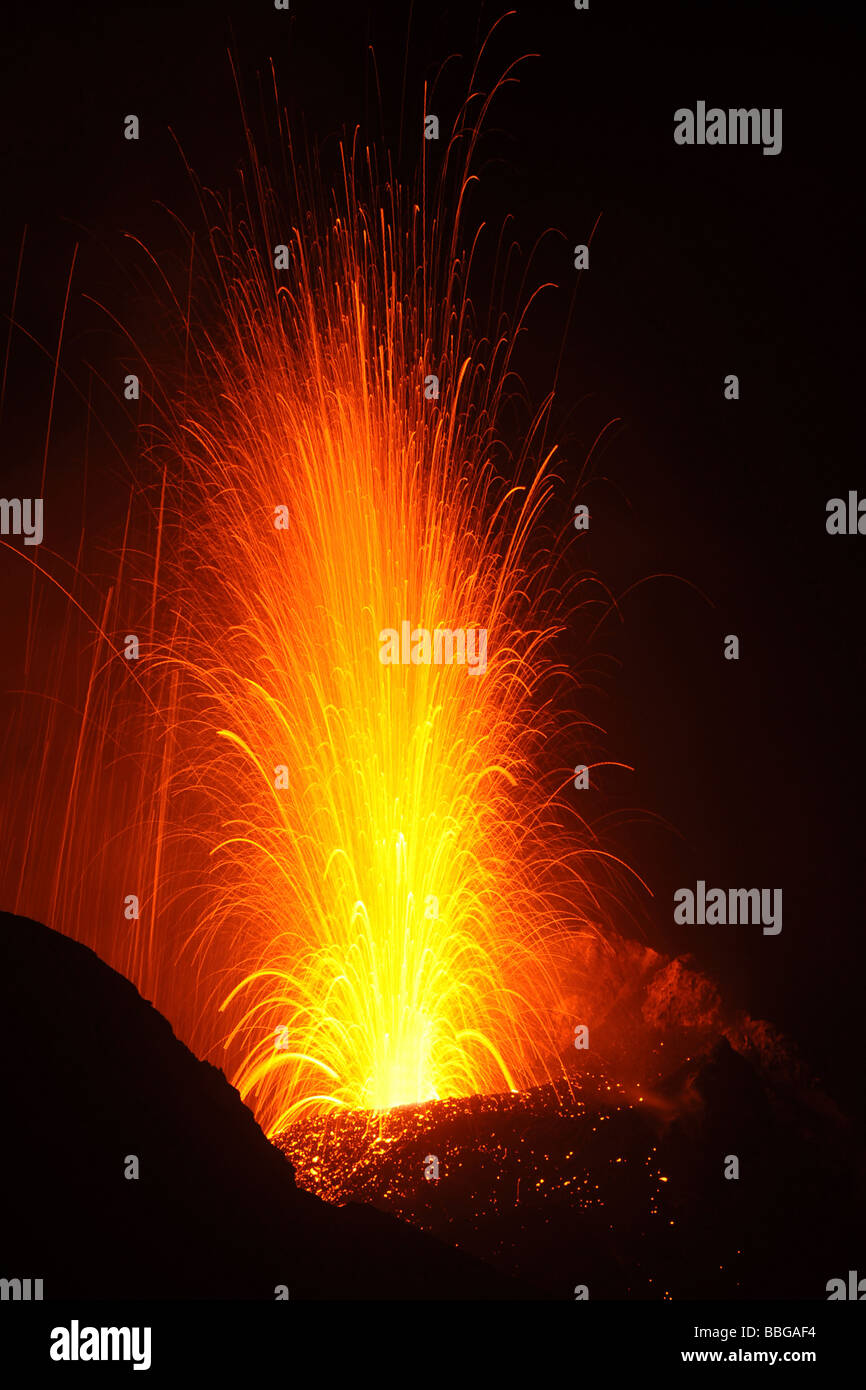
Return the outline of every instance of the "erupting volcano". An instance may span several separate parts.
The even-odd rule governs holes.
[[[718,287],[744,283],[786,323],[786,261],[750,264],[744,217],[790,254],[784,222],[815,170],[796,148],[805,119],[773,161],[745,149],[682,148],[669,119],[685,99],[677,58],[572,7],[513,15],[520,47],[495,23],[464,86],[449,58],[431,84],[429,54],[406,51],[399,118],[385,135],[396,67],[376,89],[383,135],[356,90],[338,140],[326,138],[333,99],[304,127],[316,73],[289,89],[278,6],[243,20],[279,48],[253,103],[249,85],[271,48],[237,46],[224,75],[235,129],[222,144],[217,110],[185,116],[176,88],[169,141],[151,73],[99,148],[100,188],[115,157],[125,170],[109,204],[117,238],[96,227],[34,307],[30,231],[21,243],[0,392],[1,439],[12,465],[0,504],[6,674],[0,694],[0,1012],[10,1036],[0,1295],[106,1299],[818,1299],[859,1286],[863,1149],[855,1125],[810,1070],[842,1046],[829,982],[857,977],[837,862],[843,858],[798,779],[803,726],[836,719],[831,632],[812,672],[772,598],[782,585],[817,630],[849,589],[840,580],[813,603],[785,516],[787,485],[751,439],[786,415],[788,375]],[[160,23],[179,56],[203,53],[199,23]],[[308,13],[329,62],[359,78],[359,30],[345,34],[345,70]],[[528,99],[509,53],[536,51],[542,68]],[[742,573],[695,521],[741,538]],[[821,808],[836,784],[831,742],[812,789]],[[804,445],[795,496],[818,496]],[[693,247],[671,233],[668,202],[695,232]],[[642,578],[687,576],[646,601]],[[618,661],[632,682],[623,696],[609,674]],[[752,1016],[778,997],[777,1027]],[[435,55],[466,48],[436,31]],[[436,16],[455,37],[466,16]],[[84,221],[92,189],[68,215]]]
[[[557,1054],[580,1023],[564,1006],[563,975],[604,921],[601,898],[623,869],[569,805],[580,680],[557,663],[556,640],[566,614],[587,603],[563,542],[575,537],[569,501],[556,497],[555,449],[546,442],[549,399],[510,445],[500,419],[515,401],[512,355],[533,295],[506,315],[507,256],[487,294],[495,309],[482,317],[470,295],[480,228],[466,232],[475,145],[493,95],[479,96],[474,73],[468,101],[434,170],[422,137],[418,188],[401,188],[388,163],[356,138],[341,147],[341,177],[328,191],[315,160],[296,161],[288,128],[277,118],[287,168],[272,180],[250,141],[240,205],[197,187],[203,229],[185,230],[184,270],[166,268],[142,246],[168,330],[160,362],[134,342],[126,397],[139,401],[141,449],[112,586],[96,601],[81,556],[71,581],[36,563],[31,640],[48,578],[70,598],[64,644],[89,624],[90,662],[73,692],[59,662],[48,682],[44,737],[34,764],[19,756],[17,774],[35,784],[43,811],[6,878],[19,884],[15,906],[91,943],[161,1008],[195,1049],[224,1065],[270,1135],[306,1114],[391,1107],[521,1089],[563,1076]],[[48,748],[72,767],[68,786],[51,789]],[[383,658],[389,631],[410,640],[402,662]],[[84,900],[114,929],[94,939]]]

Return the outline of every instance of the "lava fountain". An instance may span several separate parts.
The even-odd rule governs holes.
[[[97,949],[130,976],[202,1053],[222,1062],[270,1135],[312,1111],[365,1110],[528,1087],[555,1073],[564,1030],[561,971],[600,920],[600,880],[620,867],[565,803],[574,741],[564,730],[579,683],[556,663],[555,640],[580,583],[545,539],[544,515],[555,493],[554,454],[544,443],[549,399],[509,450],[499,420],[515,389],[511,358],[533,296],[482,324],[470,294],[479,234],[464,235],[475,145],[491,96],[471,95],[435,172],[423,152],[417,189],[405,189],[357,138],[343,144],[340,176],[328,190],[314,160],[299,162],[280,118],[289,177],[273,183],[251,140],[242,204],[228,204],[197,184],[204,232],[185,229],[189,277],[183,292],[153,258],[163,318],[174,325],[184,364],[173,373],[140,355],[153,406],[112,586],[85,598],[80,564],[64,589],[93,634],[66,749],[69,781],[52,792],[44,754],[27,768],[42,808],[17,859],[6,857],[19,908],[29,909],[28,882],[51,880],[47,921],[88,940],[83,900],[119,925],[96,936]],[[429,654],[422,634],[448,631],[458,648],[461,635],[486,633],[486,666]],[[407,661],[383,663],[383,634],[410,629]],[[53,702],[44,740],[63,742]]]

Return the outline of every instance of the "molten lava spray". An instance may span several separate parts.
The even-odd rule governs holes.
[[[252,146],[243,208],[228,209],[199,188],[207,236],[189,236],[189,294],[175,298],[167,275],[163,310],[180,325],[185,367],[174,380],[143,360],[141,379],[162,383],[160,411],[133,495],[115,582],[100,603],[82,597],[95,633],[67,756],[68,782],[52,792],[44,756],[35,775],[50,833],[33,826],[17,869],[21,886],[49,862],[52,894],[46,920],[87,940],[130,976],[198,1049],[224,1064],[270,1134],[309,1110],[366,1109],[529,1086],[548,1075],[562,1041],[560,967],[598,915],[592,880],[600,853],[588,828],[564,830],[558,796],[574,760],[553,700],[563,681],[552,651],[563,608],[550,552],[539,547],[541,513],[552,495],[551,456],[541,446],[548,402],[512,453],[498,427],[521,317],[483,332],[468,296],[473,261],[460,227],[478,126],[465,109],[438,175],[425,168],[415,195],[399,187],[356,142],[344,149],[338,187],[324,196],[315,166],[292,163],[288,190],[275,191]],[[486,633],[486,667],[425,659],[420,637],[409,664],[382,664],[383,632]]]

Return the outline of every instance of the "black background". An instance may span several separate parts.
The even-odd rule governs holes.
[[[587,14],[551,1],[520,5],[490,41],[486,83],[511,60],[532,53],[493,107],[472,212],[495,223],[506,212],[525,252],[545,233],[532,275],[559,284],[536,304],[518,366],[536,405],[550,388],[562,354],[551,435],[562,443],[562,526],[569,527],[577,475],[600,429],[617,418],[592,462],[590,533],[572,553],[597,571],[623,603],[601,630],[598,649],[611,657],[603,700],[587,704],[607,729],[609,754],[636,769],[600,775],[607,804],[641,808],[618,842],[654,892],[641,930],[660,951],[690,951],[721,983],[725,999],[788,1030],[838,1092],[859,1082],[864,874],[859,819],[863,772],[862,538],[826,535],[826,500],[866,486],[856,413],[862,367],[856,309],[860,286],[862,131],[857,105],[859,21],[841,6],[734,4],[625,6],[593,0]],[[231,47],[249,105],[272,57],[288,114],[320,145],[326,170],[345,127],[401,145],[400,172],[413,174],[421,84],[455,53],[431,105],[446,131],[468,77],[468,61],[502,7],[294,1],[287,15],[263,0],[227,5],[218,1],[175,6],[7,7],[2,18],[0,296],[8,313],[23,229],[27,228],[16,320],[54,353],[73,249],[79,242],[64,355],[68,370],[98,354],[82,293],[96,295],[122,316],[132,292],[124,265],[124,229],[159,245],[168,235],[158,202],[185,212],[190,182],[168,127],[205,183],[227,187],[243,154],[243,134],[228,58]],[[51,359],[15,331],[0,436],[3,495],[39,495],[23,480],[40,477],[51,382]],[[682,149],[673,143],[673,111],[704,99],[709,105],[783,107],[783,153],[771,158],[755,147]],[[671,893],[701,878],[711,886],[782,887],[785,925],[777,938],[752,927],[675,927]],[[53,486],[74,496],[82,468],[81,409],[60,392],[48,460]],[[23,568],[5,553],[0,563],[6,644],[20,637]],[[600,215],[589,270],[576,289],[571,247],[586,240]],[[70,508],[57,547],[73,555],[81,517]],[[141,115],[141,141],[122,140],[126,113]],[[741,637],[740,662],[722,659],[724,635]],[[741,400],[722,399],[726,373],[739,374]],[[567,658],[583,659],[576,633]]]

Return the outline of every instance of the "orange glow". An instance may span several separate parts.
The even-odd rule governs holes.
[[[22,856],[8,858],[7,883],[18,873],[18,906],[93,944],[159,1006],[199,1052],[224,1065],[270,1135],[309,1111],[364,1110],[527,1087],[552,1075],[573,1022],[562,1010],[562,964],[574,956],[575,932],[594,930],[599,845],[563,806],[575,751],[555,709],[565,678],[553,655],[563,613],[555,559],[541,541],[540,519],[552,496],[552,451],[542,447],[545,407],[511,455],[499,435],[519,317],[484,338],[467,294],[472,258],[460,226],[477,123],[466,108],[431,198],[429,170],[416,196],[379,177],[369,151],[344,150],[342,183],[326,197],[314,168],[292,174],[290,195],[274,191],[251,146],[246,207],[229,211],[201,192],[209,238],[190,239],[190,301],[164,296],[185,347],[184,389],[168,383],[147,458],[155,480],[136,487],[114,584],[99,604],[76,577],[64,589],[92,618],[91,654],[71,727],[52,709],[45,716],[42,747],[63,746],[68,779],[55,786],[48,756],[26,764],[41,809]],[[413,628],[486,629],[487,671],[477,675],[461,664],[382,665],[379,634],[409,621]],[[141,918],[123,919],[125,895],[140,896]],[[126,633],[141,637],[138,661],[123,658]],[[288,268],[274,269],[276,246],[288,247]]]

